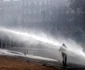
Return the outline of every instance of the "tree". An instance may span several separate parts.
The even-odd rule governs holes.
[[[77,29],[77,31],[73,34],[75,38],[76,36],[77,41],[82,42],[82,44],[85,40],[85,0],[69,0],[70,5],[69,6],[71,9],[72,10],[75,12],[71,15],[74,16],[74,20],[73,20],[70,22],[74,21],[73,22],[75,25]]]

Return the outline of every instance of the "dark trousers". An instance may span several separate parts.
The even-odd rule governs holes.
[[[62,54],[63,62],[62,60],[63,66],[65,66],[67,65],[67,54],[63,53]]]

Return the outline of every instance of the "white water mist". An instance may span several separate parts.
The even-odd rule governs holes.
[[[49,48],[53,48],[56,49],[57,52],[58,50],[62,44],[63,43],[65,43],[68,48],[68,56],[75,57],[76,59],[77,60],[78,58],[78,61],[74,61],[72,59],[68,61],[70,61],[76,63],[81,63],[82,65],[82,61],[84,64],[85,62],[83,61],[85,57],[85,55],[82,50],[84,49],[80,46],[82,45],[80,45],[71,39],[67,39],[63,38],[55,39],[50,36],[45,34],[46,33],[41,32],[36,34],[37,33],[29,32],[24,31],[26,32],[11,29],[4,28],[0,28],[0,33],[2,33],[8,36],[10,39],[22,42],[26,44],[26,48],[25,46],[26,49],[29,45],[30,44],[34,44],[34,46],[39,43],[44,46]],[[60,59],[61,57],[59,56],[61,55],[57,53],[57,56],[58,54]],[[49,51],[51,51],[50,49]]]

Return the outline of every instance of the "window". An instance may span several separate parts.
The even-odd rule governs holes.
[[[33,14],[37,14],[37,13],[36,9],[33,13]]]
[[[28,2],[28,3],[30,7],[32,3],[30,2]]]
[[[41,1],[40,0],[39,5],[42,6],[43,2]]]
[[[28,12],[29,16],[31,13],[30,9]]]
[[[19,0],[12,0],[15,1],[21,1]]]
[[[9,0],[2,0],[5,1],[11,1]]]
[[[34,1],[34,4],[37,5],[37,1]]]

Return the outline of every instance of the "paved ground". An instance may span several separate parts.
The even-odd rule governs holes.
[[[56,68],[52,66],[47,66],[44,64],[41,63],[43,62],[39,63],[34,62],[36,61],[31,61],[22,59],[18,59],[21,57],[18,58],[6,56],[0,56],[0,70],[85,70],[85,67],[83,67],[75,65],[71,64],[73,65],[69,64],[71,65],[67,65],[69,66],[65,69],[61,66],[59,64],[55,64],[60,66],[56,66]],[[48,63],[47,61],[46,64]],[[72,66],[73,66],[73,67],[72,68]],[[76,66],[77,66],[77,67],[76,68]]]
[[[21,59],[18,59],[6,56],[0,56],[0,70],[61,70],[58,68],[56,68],[48,66],[42,65],[38,63],[30,62],[32,61],[28,62],[30,61],[25,61]]]

